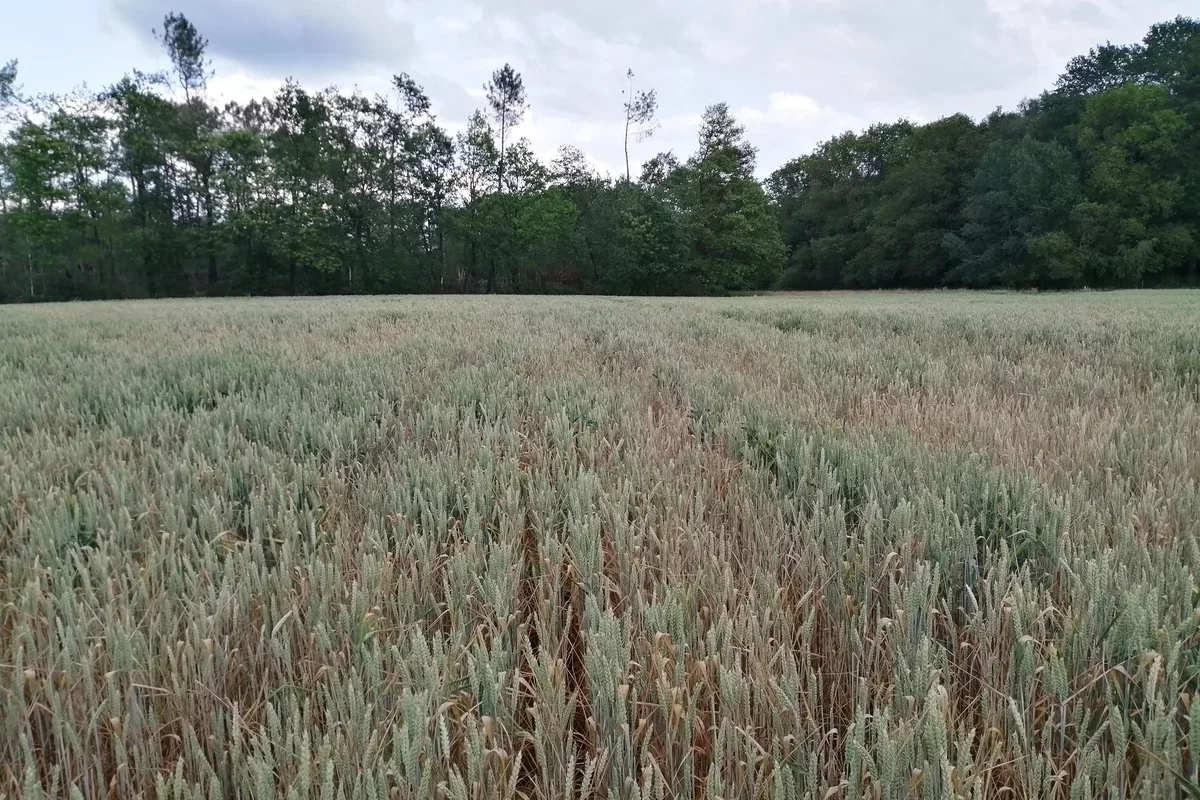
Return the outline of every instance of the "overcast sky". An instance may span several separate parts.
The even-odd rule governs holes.
[[[404,70],[426,87],[441,123],[456,130],[483,101],[481,87],[494,69],[509,60],[524,76],[531,110],[517,134],[530,137],[537,152],[548,158],[560,144],[583,148],[602,170],[622,171],[622,93],[626,68],[634,69],[638,87],[658,89],[662,128],[653,140],[632,146],[636,165],[664,148],[685,156],[694,150],[697,121],[705,104],[727,101],[760,149],[760,172],[766,173],[832,135],[886,119],[930,120],[962,110],[978,118],[999,105],[1009,107],[1051,85],[1068,59],[1101,41],[1139,41],[1151,24],[1184,12],[1184,3],[1161,0],[619,0],[485,0],[11,0],[0,24],[0,61],[20,59],[20,81],[26,92],[65,91],[82,82],[100,89],[133,68],[162,69],[168,66],[149,33],[171,9],[185,13],[208,39],[216,75],[209,92],[216,98],[243,100],[272,93],[284,77],[295,76],[312,89],[331,84],[374,92],[385,88],[390,75]]]

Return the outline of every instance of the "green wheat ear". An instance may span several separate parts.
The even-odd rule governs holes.
[[[960,294],[664,300],[409,298],[215,301],[19,308],[6,312],[0,357],[0,796],[134,797],[431,798],[998,797],[1194,797],[1200,778],[1200,616],[1199,396],[1181,389],[1173,356],[1178,341],[1200,339],[1198,300],[1184,293],[1034,296]]]

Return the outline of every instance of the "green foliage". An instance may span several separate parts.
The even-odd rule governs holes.
[[[484,87],[490,112],[499,127],[500,135],[499,155],[497,163],[497,181],[498,191],[503,193],[507,187],[505,169],[509,154],[506,142],[508,130],[520,124],[528,107],[522,76],[507,62],[503,67],[494,72],[491,79]]]
[[[618,229],[621,233],[620,246],[626,249],[626,256],[619,265],[614,277],[615,289],[636,294],[676,294],[686,289],[686,245],[683,229],[676,215],[662,202],[649,193],[635,190],[629,193],[629,201]]]
[[[290,79],[270,98],[216,108],[203,98],[209,75],[206,41],[185,17],[171,13],[157,36],[172,65],[172,77],[135,72],[98,95],[64,96],[27,109],[0,154],[0,299],[21,300],[246,293],[501,292],[717,293],[772,285],[783,255],[777,220],[753,175],[753,150],[724,105],[706,116],[699,153],[683,167],[674,159],[659,159],[657,175],[639,185],[595,175],[582,152],[567,150],[549,166],[540,160],[528,140],[511,137],[527,108],[523,78],[509,65],[495,72],[487,86],[488,112],[476,111],[453,140],[433,117],[430,99],[410,76],[396,75],[390,97],[307,89]],[[642,91],[629,101],[631,133],[644,138],[653,130],[655,94]],[[15,66],[2,73],[7,87],[15,76]]]
[[[967,221],[960,238],[950,237],[948,248],[963,253],[960,263],[950,275],[950,280],[971,286],[1008,285],[1052,286],[1070,282],[1078,276],[1064,272],[1068,264],[1055,241],[1061,243],[1059,235],[1080,197],[1076,161],[1070,152],[1060,145],[1025,138],[1018,140],[998,140],[989,147],[972,182],[965,213]]]
[[[2,108],[13,100],[16,92],[17,62],[14,58],[0,67],[0,108]]]
[[[203,91],[211,74],[210,63],[206,56],[207,41],[184,15],[172,12],[164,16],[162,32],[156,32],[156,36],[171,62],[175,77],[187,100]]]
[[[965,222],[963,202],[987,139],[970,119],[959,114],[921,127],[902,123],[875,126],[860,135],[844,134],[824,144],[812,155],[791,162],[773,175],[768,185],[781,213],[786,238],[795,243],[785,283],[796,288],[807,287],[900,285],[914,288],[940,285],[955,263],[941,245],[947,234],[957,232]]]
[[[1179,255],[1168,242],[1161,242],[1164,227],[1175,219],[1175,211],[1184,193],[1180,172],[1184,145],[1189,133],[1186,117],[1174,109],[1166,86],[1128,84],[1094,96],[1087,102],[1077,128],[1078,146],[1087,168],[1086,186],[1089,205],[1081,211],[1082,241],[1087,259],[1101,282],[1135,283],[1169,270],[1179,263],[1167,260]]]
[[[643,165],[639,181],[596,175],[577,149],[545,164],[529,141],[512,136],[528,108],[524,78],[509,64],[494,72],[485,87],[486,104],[453,139],[435,118],[430,99],[409,75],[395,75],[388,97],[328,89],[313,92],[290,80],[269,98],[217,108],[204,97],[211,71],[204,37],[182,14],[168,14],[157,37],[172,67],[168,75],[134,72],[98,95],[76,94],[33,100],[15,90],[16,62],[0,67],[0,101],[8,124],[0,154],[0,298],[6,301],[220,294],[544,291],[719,294],[768,288],[1105,287],[1200,284],[1200,21],[1182,16],[1154,25],[1139,44],[1105,44],[1071,61],[1053,90],[977,121],[960,113],[922,125],[901,120],[834,137],[758,181],[755,149],[724,102],[706,108],[693,155],[658,154]],[[657,94],[634,88],[631,74],[625,101],[626,141],[653,133]]]
[[[627,70],[628,87],[625,93],[626,99],[623,105],[625,116],[624,145],[626,168],[626,182],[632,181],[632,176],[629,155],[629,141],[631,133],[639,142],[652,137],[658,126],[655,118],[658,107],[657,94],[654,89],[635,91],[633,85],[634,74],[631,68]]]
[[[778,226],[763,189],[753,177],[755,150],[744,138],[744,129],[733,117],[724,103],[709,106],[703,115],[697,155],[665,178],[664,184],[670,203],[682,211],[684,232],[688,240],[694,279],[708,291],[715,293],[769,287],[777,280],[784,258],[784,249]]]
[[[578,212],[567,194],[560,190],[525,194],[493,194],[479,201],[479,208],[473,216],[474,234],[478,240],[481,254],[493,264],[507,270],[508,284],[511,290],[519,292],[543,280],[553,280],[552,269],[564,261]]]
[[[854,287],[1013,286],[1056,288],[1195,282],[1200,246],[1200,21],[1180,17],[1152,27],[1142,43],[1131,45],[1106,44],[1072,60],[1054,89],[1008,113],[998,111],[978,124],[960,115],[917,127],[904,121],[836,137],[775,172],[767,183],[779,214],[790,261],[784,284],[798,288]]]

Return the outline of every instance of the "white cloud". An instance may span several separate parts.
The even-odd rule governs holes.
[[[768,99],[768,104],[765,110],[749,107],[743,108],[738,114],[742,119],[754,124],[763,123],[793,127],[801,127],[824,115],[825,109],[813,98],[794,92],[779,91],[772,93]]]

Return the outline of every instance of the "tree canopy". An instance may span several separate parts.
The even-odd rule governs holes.
[[[1069,62],[1052,90],[980,120],[959,113],[922,125],[901,119],[834,136],[759,180],[756,149],[726,103],[706,108],[692,155],[663,152],[617,176],[598,174],[584,153],[568,145],[547,161],[518,133],[530,106],[523,75],[506,63],[486,81],[484,104],[453,137],[433,114],[430,97],[409,75],[397,74],[386,96],[307,87],[289,79],[269,97],[217,106],[209,97],[208,41],[184,15],[171,12],[155,33],[171,68],[163,74],[134,71],[110,87],[33,99],[21,94],[15,60],[0,68],[0,301],[236,294],[427,292],[723,293],[766,288],[979,287],[1069,288],[1195,284],[1200,250],[1200,21],[1182,17],[1155,25],[1139,44],[1103,44]],[[635,88],[631,70],[612,107],[615,138],[643,140],[656,130],[657,92]]]
[[[1200,240],[1200,21],[1182,17],[1153,26],[1140,44],[1104,44],[1070,61],[1053,89],[1009,112],[998,111],[978,122],[959,114],[919,126],[903,121],[837,136],[773,173],[767,184],[778,213],[789,257],[783,285],[798,288],[927,287],[940,286],[1060,288],[1195,284]]]
[[[783,261],[776,219],[750,169],[724,163],[714,144],[684,165],[670,160],[654,185],[596,174],[583,152],[567,146],[549,164],[541,161],[529,141],[515,136],[529,108],[523,76],[509,63],[496,70],[485,86],[485,103],[453,137],[432,114],[430,98],[408,74],[395,75],[387,96],[308,88],[290,79],[270,97],[218,107],[206,95],[211,70],[206,39],[183,14],[170,13],[154,33],[171,65],[168,74],[132,73],[99,93],[81,91],[25,103],[17,91],[15,61],[0,68],[0,102],[17,111],[0,151],[0,301],[214,294],[338,293],[463,291],[652,293],[715,292],[771,286]],[[647,89],[625,96],[625,138],[643,139],[653,132],[656,94]],[[752,153],[726,110],[725,131],[737,131],[735,146]],[[717,195],[707,189],[723,175],[734,180]]]

